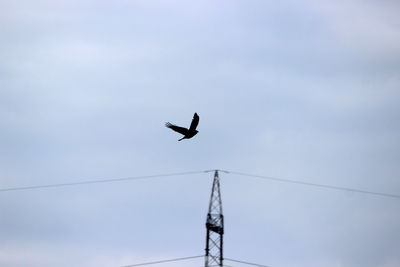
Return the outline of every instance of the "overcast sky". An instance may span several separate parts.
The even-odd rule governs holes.
[[[211,1],[147,0],[115,1],[61,0],[0,0],[0,188],[213,169],[222,169],[400,195],[400,4],[397,0],[365,1],[357,0]],[[212,181],[212,173],[112,183],[18,191],[0,192],[0,266],[15,267],[106,267],[203,254],[205,246],[205,222]],[[225,257],[277,267],[400,267],[400,200],[396,199],[264,180],[220,173],[225,220]],[[183,126],[189,125],[195,111],[200,115],[199,133],[192,139],[178,142],[180,135],[164,127],[166,121]],[[198,267],[204,264],[203,258],[158,266]],[[232,266],[245,266],[226,262]]]

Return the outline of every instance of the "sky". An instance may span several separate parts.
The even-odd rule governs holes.
[[[395,0],[323,0],[243,1],[119,0],[115,1],[63,0],[0,0],[0,189],[15,187],[203,170],[220,169],[400,195],[400,3]],[[202,255],[205,247],[205,222],[213,176],[212,172],[196,174],[111,183],[0,192],[0,266],[15,267],[120,266],[156,260]],[[220,173],[223,208],[225,219],[225,257],[277,267],[400,267],[400,199],[306,186]],[[164,127],[165,121],[188,127],[195,111],[200,115],[199,132],[194,138],[178,142],[180,135]],[[203,258],[155,266],[204,267]],[[228,261],[229,266],[246,266]]]

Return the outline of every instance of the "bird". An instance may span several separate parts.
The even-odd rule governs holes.
[[[197,126],[199,122],[199,117],[197,113],[194,113],[194,115],[190,126],[189,129],[172,124],[168,122],[165,125],[166,127],[171,129],[183,135],[185,136],[177,141],[180,141],[184,139],[189,139],[196,135],[198,132],[196,129]]]

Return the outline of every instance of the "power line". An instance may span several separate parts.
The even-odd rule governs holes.
[[[337,186],[307,182],[303,181],[280,178],[279,178],[267,176],[257,175],[239,172],[230,171],[226,171],[227,173],[239,175],[243,176],[252,177],[270,180],[289,183],[298,184],[323,188],[344,191],[360,193],[374,195],[384,197],[388,197],[400,199],[400,195],[384,193],[380,192],[369,191],[352,188],[346,187]]]
[[[118,182],[134,180],[145,179],[164,177],[173,176],[189,175],[194,174],[204,173],[206,171],[193,171],[189,172],[171,173],[165,174],[151,175],[139,176],[119,178],[108,179],[92,180],[83,181],[79,182],[59,183],[55,184],[39,185],[19,187],[1,188],[0,187],[0,192],[10,191],[29,190],[34,189],[49,188],[69,186],[73,186],[90,184],[105,183]]]
[[[137,264],[122,266],[120,267],[127,267],[140,266],[149,265],[160,264],[169,262],[173,262],[187,260],[202,257],[204,257],[204,255],[200,255],[196,256],[192,256],[179,258],[163,260],[151,262]]]
[[[244,261],[227,258],[224,258],[224,260],[230,261],[234,262],[241,263],[249,265],[257,266],[262,267],[269,267],[271,266],[256,264],[257,263],[252,263]]]
[[[106,183],[127,181],[143,179],[148,179],[155,178],[176,176],[198,174],[211,172],[216,170],[205,170],[203,171],[192,171],[188,172],[172,173],[152,175],[138,176],[119,178],[108,179],[92,180],[77,182],[62,183],[42,185],[24,186],[20,187],[0,188],[0,192],[26,190],[39,189],[81,185],[102,183]],[[281,182],[310,186],[343,191],[359,193],[368,194],[377,196],[395,198],[400,199],[400,195],[378,192],[364,190],[353,188],[337,186],[307,182],[299,180],[293,180],[289,179],[266,176],[225,170],[218,170],[219,172],[223,172],[227,174],[232,174],[237,175],[257,178]]]
[[[196,256],[193,256],[178,258],[162,260],[150,262],[136,264],[130,265],[120,266],[123,267],[132,267],[139,266],[152,265],[166,263],[171,262],[182,261],[197,258],[204,257],[204,255],[200,255]],[[237,260],[228,258],[224,258],[224,260],[240,263],[256,266],[263,267],[269,267],[271,266],[262,265],[245,261]],[[225,265],[222,266],[231,267],[233,266],[223,264]],[[216,265],[210,265],[210,267],[214,266],[218,266]]]

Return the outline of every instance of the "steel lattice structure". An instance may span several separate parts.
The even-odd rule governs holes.
[[[209,206],[206,223],[206,228],[207,232],[206,236],[205,261],[205,267],[214,266],[223,266],[223,244],[224,224],[224,220],[222,208],[222,204],[218,171],[217,169],[214,174],[214,178],[212,188]]]

